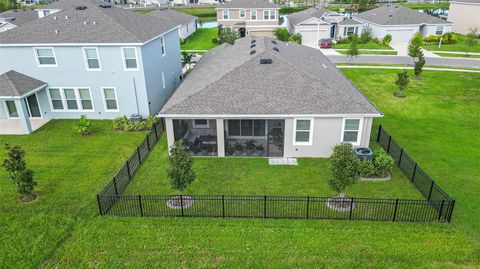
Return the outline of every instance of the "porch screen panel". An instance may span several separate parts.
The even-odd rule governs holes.
[[[228,120],[228,127],[229,135],[232,136],[240,136],[240,120]]]
[[[241,136],[252,136],[253,134],[253,122],[250,120],[242,120],[241,123]]]
[[[254,136],[265,136],[266,121],[264,120],[254,120]]]

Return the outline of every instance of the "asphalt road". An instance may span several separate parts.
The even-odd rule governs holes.
[[[393,56],[371,55],[367,55],[359,56],[355,59],[352,59],[346,56],[342,55],[326,55],[333,63],[362,63],[385,64],[413,64],[412,58],[407,56]],[[460,58],[432,57],[426,57],[426,65],[441,66],[463,67],[472,68],[480,68],[480,59],[464,59]]]

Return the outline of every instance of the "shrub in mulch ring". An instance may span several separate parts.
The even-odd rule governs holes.
[[[329,199],[325,202],[327,207],[334,210],[343,212],[350,211],[350,210],[355,208],[355,203],[352,204],[352,202],[351,198],[345,198],[337,196],[336,196]]]
[[[166,203],[169,208],[176,209],[181,209],[183,203],[183,208],[187,208],[191,207],[194,203],[194,199],[190,196],[182,196],[182,200],[180,197],[181,196],[176,196],[169,199],[168,199]]]

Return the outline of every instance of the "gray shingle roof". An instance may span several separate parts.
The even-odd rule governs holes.
[[[11,10],[0,13],[0,20],[8,18],[12,18],[12,20],[5,20],[17,26],[19,26],[31,21],[38,19],[38,13],[36,10],[32,9],[14,9],[16,10]]]
[[[276,8],[280,9],[280,6],[274,3],[272,3],[268,0],[233,0],[230,2],[226,2],[225,4],[216,6],[218,9],[227,8],[271,8],[275,9]]]
[[[272,43],[270,38],[256,38],[255,53],[250,54],[250,49],[252,37],[246,37],[236,41],[235,45],[222,45],[206,53],[193,70],[182,83],[159,114],[206,115],[279,115],[354,114],[381,114],[375,106],[318,50],[295,44],[277,41],[276,45]],[[272,64],[260,64],[260,59],[272,59]],[[279,52],[274,51],[272,47],[278,47]]]
[[[328,10],[322,7],[313,7],[308,9],[307,9],[287,16],[288,20],[295,25],[299,24],[309,19],[314,17],[315,18],[320,19],[325,16],[329,15],[336,12]]]
[[[137,13],[132,11],[114,7],[108,8],[103,8],[99,5],[104,1],[88,0],[62,0],[46,6],[46,8],[62,9],[63,10],[43,18],[28,22],[21,26],[3,33],[0,37],[0,44],[35,43],[35,44],[50,43],[143,43],[177,26],[178,23],[167,17],[160,17]],[[74,6],[86,6],[86,10],[76,10]]]
[[[178,24],[178,25],[182,24],[186,24],[198,18],[196,17],[191,15],[167,8],[161,8],[148,13],[148,15],[159,17],[166,17],[172,20]]]
[[[350,18],[347,18],[344,20],[337,24],[342,25],[361,25],[362,23],[357,21]]]
[[[437,17],[431,16],[421,12],[406,7],[395,5],[386,5],[381,7],[377,8],[364,12],[358,14],[353,16],[355,18],[357,17],[367,21],[375,23],[381,25],[397,25],[426,24],[453,24]]]
[[[46,85],[46,83],[18,72],[11,70],[7,72],[0,75],[0,96],[17,97],[22,96],[42,86]]]

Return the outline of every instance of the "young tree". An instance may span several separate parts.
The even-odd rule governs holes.
[[[334,147],[332,156],[330,158],[330,168],[333,177],[328,181],[332,189],[339,193],[339,196],[343,198],[345,195],[347,188],[351,185],[357,182],[359,173],[359,160],[353,149],[352,145],[349,143],[341,143]]]
[[[425,64],[425,60],[424,55],[422,51],[420,51],[418,55],[418,61],[415,62],[414,71],[415,75],[417,79],[420,79],[420,76],[423,71],[423,68]]]
[[[219,44],[228,43],[232,45],[233,45],[235,41],[238,37],[237,32],[236,32],[232,29],[228,27],[224,27],[220,26],[218,32],[218,37],[217,41]]]
[[[423,44],[423,40],[422,35],[419,31],[412,39],[408,47],[408,55],[413,58],[414,62],[415,60],[415,58],[417,58],[422,49]]]
[[[192,54],[185,51],[182,51],[181,53],[182,57],[182,61],[183,65],[187,67],[187,70],[190,66],[191,60],[192,58]]]
[[[170,183],[171,187],[180,191],[184,190],[186,187],[194,181],[196,175],[192,167],[193,162],[191,158],[185,151],[183,141],[179,140],[172,146],[170,150],[170,154],[168,158],[169,165],[168,176]]]
[[[469,56],[469,53],[472,47],[476,46],[478,43],[478,34],[479,28],[477,27],[470,27],[469,30],[468,34],[466,36],[465,41],[465,45],[468,47],[466,55]]]
[[[370,27],[369,26],[365,26],[367,27],[363,28],[362,33],[360,35],[359,39],[359,43],[368,43],[371,39],[372,41],[372,31]]]
[[[21,147],[17,145],[13,146],[6,144],[5,147],[6,155],[3,161],[3,166],[8,173],[11,181],[15,184],[17,188],[17,192],[22,195],[21,201],[30,201],[35,199],[35,195],[32,193],[34,188],[37,184],[33,178],[33,171],[27,168],[26,162],[24,159],[25,155],[25,151]]]
[[[407,87],[409,83],[409,79],[408,75],[407,70],[404,69],[403,72],[397,74],[397,78],[395,81],[395,83],[398,87],[400,91],[401,92],[398,94],[393,93],[398,97],[404,97],[403,90]]]
[[[386,46],[388,46],[392,40],[392,36],[390,34],[386,34],[388,35],[385,35],[382,41],[382,44]]]
[[[77,133],[85,136],[89,135],[89,131],[91,124],[91,122],[87,119],[86,115],[82,115],[80,118],[79,122],[73,124],[72,126],[72,130]]]
[[[353,37],[351,42],[349,48],[346,53],[347,55],[348,56],[353,59],[354,58],[355,58],[359,55],[359,51],[357,45],[357,38],[355,37]]]

